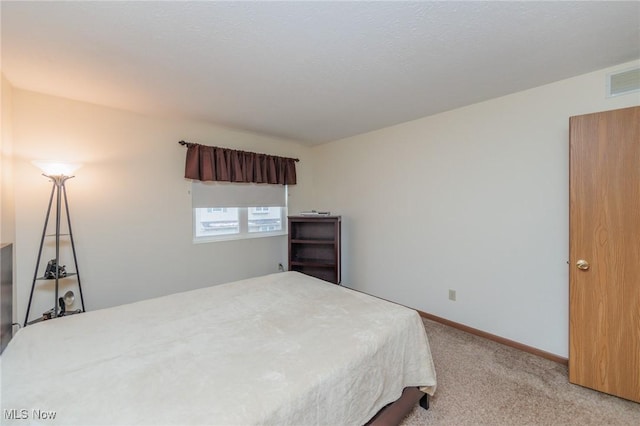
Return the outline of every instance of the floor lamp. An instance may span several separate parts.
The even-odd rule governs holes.
[[[52,186],[43,230],[27,309],[25,317],[24,326],[32,323],[54,318],[68,314],[64,306],[73,302],[74,297],[72,292],[67,292],[64,297],[59,297],[59,281],[64,278],[74,277],[77,282],[82,308],[72,313],[84,312],[85,308],[73,237],[65,184],[67,180],[74,177],[73,173],[80,165],[74,164],[37,162],[33,163],[43,171],[43,175],[51,180]],[[55,280],[55,292],[54,307],[35,321],[28,322],[35,287],[38,280]],[[43,276],[38,277],[38,272],[42,255],[45,237],[55,237],[55,258],[50,261]],[[60,243],[61,237],[68,237],[71,245],[75,270],[68,273],[65,268],[60,266]],[[47,234],[47,230],[55,197],[55,234]],[[67,220],[68,234],[61,234],[61,220],[63,203]]]

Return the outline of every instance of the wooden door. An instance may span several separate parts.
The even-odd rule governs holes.
[[[635,401],[640,403],[640,106],[618,110],[571,117],[570,122],[570,319],[569,376],[570,382]]]

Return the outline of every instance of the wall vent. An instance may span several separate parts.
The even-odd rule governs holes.
[[[640,67],[613,73],[607,75],[607,97],[617,96],[634,92],[640,91]]]

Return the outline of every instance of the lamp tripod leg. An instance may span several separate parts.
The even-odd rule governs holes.
[[[23,326],[26,327],[28,320],[33,297],[34,290],[37,278],[37,273],[41,258],[45,236],[52,206],[53,197],[57,186],[55,181],[52,186],[51,194],[50,194],[47,212],[46,215],[41,239],[40,246],[37,258],[36,265],[31,288],[30,293],[28,305]]]

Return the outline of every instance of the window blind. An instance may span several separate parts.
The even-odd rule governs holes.
[[[286,186],[277,184],[260,184],[217,182],[212,182],[192,181],[192,202],[193,208],[228,207],[286,207],[286,195],[287,191]]]

